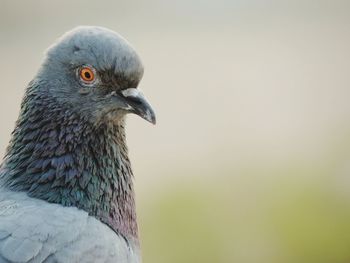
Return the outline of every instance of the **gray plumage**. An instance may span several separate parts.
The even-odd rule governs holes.
[[[53,204],[34,198],[30,198],[24,193],[7,192],[1,191],[0,196],[0,262],[63,262],[67,263],[72,262],[114,262],[133,263],[140,262],[139,249],[135,244],[128,242],[121,236],[112,231],[107,225],[103,224],[94,217],[89,216],[87,212],[78,209],[74,207],[62,207],[61,205]]]
[[[137,88],[143,74],[143,66],[134,49],[121,37],[108,29],[97,27],[79,27],[67,33],[50,48],[38,73],[28,86],[21,108],[21,112],[0,170],[0,262],[126,262],[141,262],[134,200],[133,179],[125,138],[125,114],[134,113],[155,124],[155,115],[151,107],[143,95]]]

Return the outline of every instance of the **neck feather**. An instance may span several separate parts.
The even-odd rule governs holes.
[[[56,105],[54,101],[29,89],[23,101],[20,115],[4,160],[0,174],[5,186],[12,190],[27,192],[29,196],[66,206],[75,206],[86,211],[108,225],[116,232],[127,238],[137,239],[137,230],[132,173],[125,138],[124,122],[122,121],[118,124],[111,122],[106,122],[97,126],[73,113],[69,110],[64,110]]]

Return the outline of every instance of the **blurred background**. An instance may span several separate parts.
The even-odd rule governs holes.
[[[350,263],[350,102],[350,1],[330,1],[206,0],[148,1],[125,0],[91,1],[0,0],[0,66],[1,76],[0,115],[0,154],[3,155],[19,111],[20,103],[26,86],[38,69],[45,49],[64,32],[78,25],[98,25],[107,27],[120,33],[132,43],[142,58],[145,66],[145,74],[140,86],[157,111],[158,125],[152,126],[136,116],[129,116],[127,129],[130,155],[136,177],[137,205],[144,263],[172,262],[265,263]]]

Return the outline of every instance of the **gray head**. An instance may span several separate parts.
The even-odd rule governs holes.
[[[65,34],[52,46],[48,50],[44,61],[35,80],[40,83],[39,88],[58,103],[57,107],[69,108],[86,119],[95,123],[110,121],[120,121],[126,113],[134,113],[155,124],[155,113],[141,92],[137,88],[143,74],[143,68],[141,60],[135,51],[126,40],[116,33],[105,28],[85,26],[76,28]]]
[[[155,116],[153,110],[137,87],[143,73],[142,63],[134,50],[122,37],[107,29],[96,27],[80,27],[64,35],[48,50],[44,61],[37,75],[29,85],[22,103],[21,112],[3,163],[0,169],[0,185],[15,191],[25,191],[29,196],[66,206],[74,206],[84,210],[97,218],[125,237],[137,238],[137,228],[131,168],[126,144],[123,120],[126,113],[132,112],[155,124]]]

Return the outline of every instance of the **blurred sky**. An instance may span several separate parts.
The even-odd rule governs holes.
[[[178,184],[198,184],[204,180],[219,181],[217,192],[223,191],[221,187],[233,191],[229,186],[235,177],[244,177],[243,169],[249,169],[258,186],[260,177],[267,178],[273,173],[273,181],[278,177],[306,177],[327,182],[317,171],[324,171],[325,164],[332,168],[325,178],[339,178],[339,187],[346,193],[350,188],[350,180],[346,176],[350,170],[350,91],[349,87],[350,69],[350,1],[304,1],[222,0],[162,1],[158,0],[142,1],[90,1],[0,0],[0,71],[2,77],[0,103],[0,153],[3,154],[14,125],[26,84],[32,79],[40,64],[45,49],[64,32],[78,25],[97,25],[107,27],[118,32],[131,42],[142,58],[145,66],[145,74],[140,86],[156,110],[158,123],[154,127],[135,116],[128,117],[128,141],[135,174],[139,199],[148,198],[158,191],[167,191]],[[298,173],[300,166],[304,171],[316,169],[309,173]],[[295,164],[299,167],[293,172],[289,168]]]
[[[348,99],[350,92],[348,87],[350,55],[349,6],[348,1],[189,1],[32,1],[8,1],[0,0],[0,67],[2,74],[2,95],[0,99],[1,139],[0,152],[3,152],[18,112],[19,104],[25,87],[36,72],[43,56],[43,51],[61,34],[77,25],[99,25],[108,27],[119,32],[131,42],[143,58],[146,70],[141,86],[157,110],[158,126],[151,127],[133,116],[129,118],[129,139],[132,153],[142,167],[159,165],[160,160],[164,167],[201,164],[203,159],[210,158],[230,164],[249,161],[253,158],[263,161],[274,161],[286,158],[302,158],[306,155],[322,154],[330,142],[348,129],[350,106]]]

